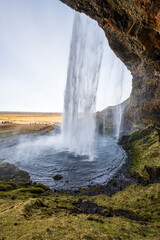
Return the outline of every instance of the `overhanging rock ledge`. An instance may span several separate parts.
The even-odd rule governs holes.
[[[126,118],[128,122],[138,125],[144,125],[152,122],[153,123],[158,124],[160,120],[160,0],[61,0],[61,1],[77,11],[82,12],[98,22],[99,26],[103,29],[108,40],[110,47],[115,53],[124,63],[131,72],[133,77],[132,84],[133,85],[129,103],[125,118]]]

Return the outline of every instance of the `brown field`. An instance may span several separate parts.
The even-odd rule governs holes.
[[[4,137],[16,134],[22,134],[27,133],[38,134],[50,131],[54,129],[54,124],[59,123],[57,124],[61,124],[62,120],[62,114],[58,113],[26,113],[0,112],[0,137]]]
[[[60,113],[19,113],[9,112],[11,113],[0,112],[0,123],[5,122],[3,121],[8,121],[12,123],[21,124],[28,124],[32,123],[41,124],[51,124],[58,123],[60,124],[62,120],[62,114]]]

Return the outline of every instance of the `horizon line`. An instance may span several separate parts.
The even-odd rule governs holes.
[[[0,114],[63,114],[63,112],[41,112],[27,111],[0,111]]]

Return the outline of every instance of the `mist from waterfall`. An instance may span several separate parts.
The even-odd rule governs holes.
[[[70,50],[69,63],[68,67],[67,80],[65,92],[64,105],[64,111],[62,127],[62,134],[65,142],[65,146],[67,147],[69,151],[73,152],[77,155],[89,155],[91,158],[93,154],[93,144],[95,132],[95,125],[94,114],[96,106],[96,96],[100,72],[100,70],[103,52],[103,47],[104,35],[103,31],[99,28],[96,22],[90,19],[86,16],[82,14],[76,13],[75,15]]]
[[[102,132],[105,136],[106,132],[106,128],[107,129],[113,124],[113,136],[118,140],[121,135],[123,131],[123,113],[124,107],[121,103],[130,97],[132,77],[130,72],[128,71],[126,67],[122,62],[114,53],[110,48],[107,41],[106,40],[104,45],[105,51],[103,55],[100,80],[99,85],[98,92],[97,96],[98,96],[97,102],[103,106],[102,109],[101,116],[103,129],[102,127]],[[110,107],[108,106],[112,106],[112,117],[113,123],[111,123],[111,121],[108,127],[107,123],[108,125],[107,117],[108,119],[107,111],[107,107]],[[100,99],[99,96],[100,96],[102,97]]]
[[[118,75],[117,76],[117,84],[115,84],[115,101],[119,103],[119,105],[118,103],[113,111],[113,116],[114,126],[114,134],[117,139],[119,139],[121,131],[122,131],[122,118],[123,112],[121,103],[122,101],[122,97],[123,83],[125,70],[123,65],[122,65],[120,61],[117,61],[115,62]]]

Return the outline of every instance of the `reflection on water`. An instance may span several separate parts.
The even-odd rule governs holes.
[[[121,166],[124,162],[126,157],[125,151],[119,146],[115,140],[107,136],[97,136],[94,143],[94,157],[95,158],[91,159],[86,156],[80,156],[70,152],[65,148],[65,143],[62,142],[62,138],[60,134],[56,134],[52,133],[51,135],[37,136],[18,136],[10,138],[0,142],[0,159],[4,159],[10,163],[14,163],[21,169],[28,171],[31,177],[32,181],[40,182],[48,186],[53,189],[76,189],[80,187],[86,187],[90,185],[101,184],[107,183],[107,182],[111,177]],[[56,181],[52,178],[57,174],[64,176],[60,181]]]

